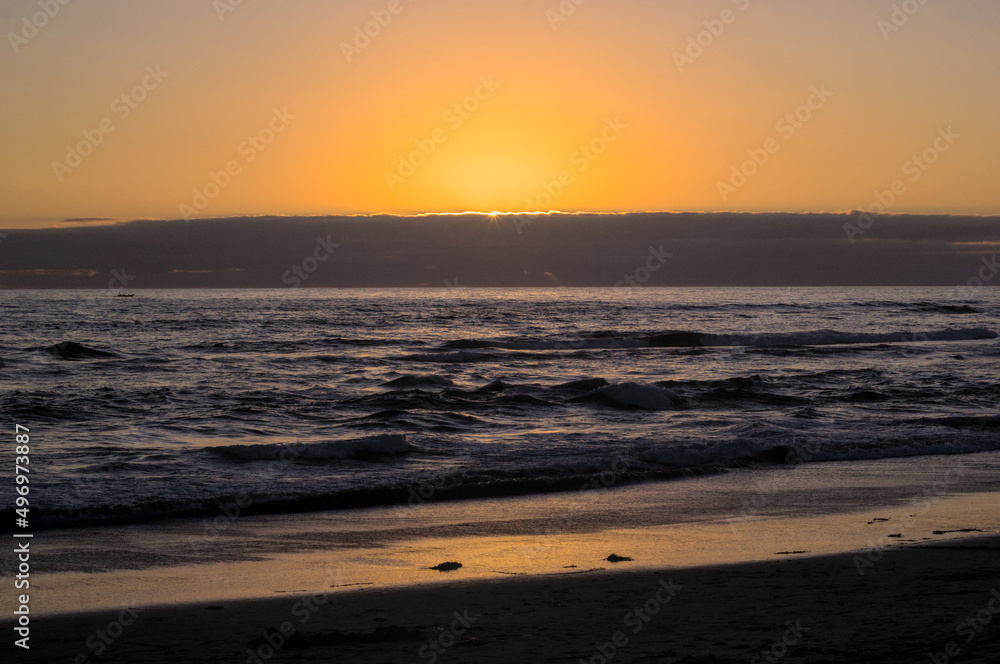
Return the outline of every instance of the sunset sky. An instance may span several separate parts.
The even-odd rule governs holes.
[[[281,0],[91,0],[66,3],[6,0],[0,8],[5,43],[0,50],[0,228],[54,226],[66,219],[114,219],[289,215],[549,210],[588,211],[826,211],[866,209],[897,182],[891,212],[1000,214],[1000,125],[995,120],[1000,101],[1000,3],[989,0],[927,2],[910,17],[897,7],[918,8],[917,0],[589,0],[580,5],[556,0]],[[37,13],[50,4],[59,8],[51,18]],[[926,152],[934,164],[911,161]],[[741,164],[750,177],[733,176]]]

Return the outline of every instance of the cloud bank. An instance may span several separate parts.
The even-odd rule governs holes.
[[[1000,217],[895,215],[866,219],[856,213],[826,214],[652,213],[612,215],[587,214],[538,216],[431,215],[415,217],[270,217],[167,221],[137,221],[108,225],[8,231],[0,240],[0,288],[120,288],[134,288],[439,287],[585,286],[610,287],[631,281],[646,286],[817,286],[964,285],[1000,248]]]

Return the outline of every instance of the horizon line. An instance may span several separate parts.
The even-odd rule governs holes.
[[[482,211],[470,210],[454,212],[369,212],[298,214],[272,213],[254,214],[236,214],[220,216],[195,217],[188,219],[173,217],[140,217],[128,219],[101,217],[87,217],[56,219],[51,220],[52,225],[31,227],[0,226],[1,231],[24,231],[113,226],[141,222],[198,222],[246,219],[315,219],[338,218],[370,218],[385,217],[403,219],[413,218],[478,216],[490,218],[508,217],[587,216],[670,215],[741,215],[754,216],[773,215],[834,216],[867,214],[874,217],[937,217],[1000,218],[1000,211],[993,213],[933,212],[915,212],[887,211],[880,213],[859,208],[845,210],[814,210],[808,211],[774,210],[655,210],[610,211],[604,210],[493,211]]]

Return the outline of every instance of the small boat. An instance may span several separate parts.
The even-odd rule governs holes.
[[[134,293],[118,292],[120,293],[117,293],[116,297],[127,297],[129,298],[134,297]]]

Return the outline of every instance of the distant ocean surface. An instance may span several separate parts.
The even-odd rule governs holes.
[[[10,439],[0,447],[0,461],[12,467],[14,423],[31,428],[32,528],[218,515],[221,506],[238,500],[245,513],[276,513],[576,489],[598,475],[617,485],[746,467],[1000,450],[1000,291],[986,289],[974,300],[946,288],[692,289],[202,290],[138,291],[132,299],[95,291],[0,291],[0,412]],[[3,483],[4,524],[12,523],[13,484]]]

